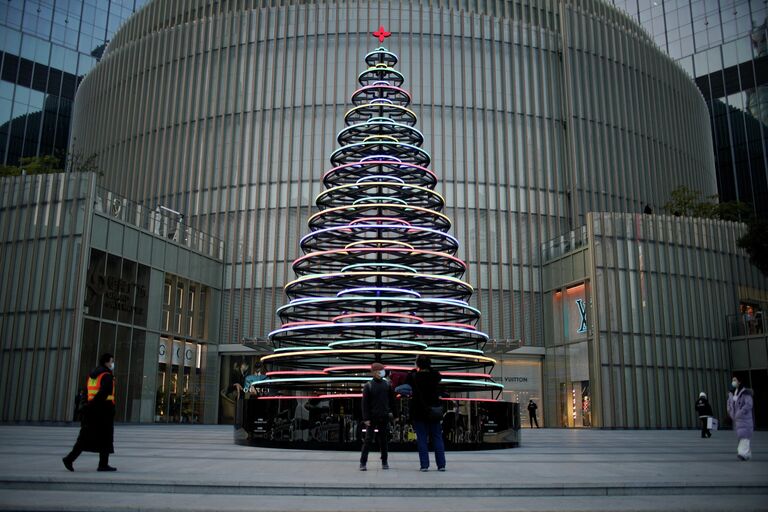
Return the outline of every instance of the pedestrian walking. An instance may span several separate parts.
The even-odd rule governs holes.
[[[699,397],[695,404],[695,409],[699,416],[701,427],[701,438],[707,438],[711,437],[711,433],[708,427],[708,419],[713,416],[712,408],[708,401],[706,394],[701,391]]]
[[[533,428],[534,422],[537,428],[539,428],[537,417],[537,411],[538,407],[536,403],[531,399],[528,404],[527,408],[529,415],[530,428]]]
[[[382,469],[388,470],[388,447],[389,425],[390,421],[393,417],[394,405],[394,392],[389,383],[385,379],[385,368],[381,363],[375,362],[371,366],[371,373],[372,379],[363,386],[362,407],[362,416],[365,432],[359,467],[360,471],[367,471],[367,465],[368,455],[377,433],[378,435],[382,465]]]
[[[734,375],[731,382],[731,391],[728,398],[727,407],[728,413],[733,422],[737,437],[739,441],[737,451],[738,458],[743,461],[751,459],[751,440],[754,428],[753,407],[753,393],[751,389],[744,387],[743,383]]]
[[[113,374],[115,366],[113,355],[105,352],[99,359],[99,366],[89,374],[87,384],[87,402],[81,412],[81,429],[76,442],[70,453],[62,459],[65,467],[70,471],[74,471],[73,463],[83,451],[99,453],[99,460],[98,471],[116,471],[116,468],[109,465],[109,455],[114,452],[113,441],[115,406],[115,382]]]
[[[439,394],[440,373],[431,367],[431,359],[426,355],[419,355],[416,361],[417,371],[411,374],[409,379],[413,390],[411,405],[411,419],[416,433],[421,472],[428,471],[429,464],[428,438],[432,441],[438,471],[445,471],[446,467],[445,451],[442,433],[442,407]]]

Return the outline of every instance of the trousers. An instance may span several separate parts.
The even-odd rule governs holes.
[[[368,456],[371,447],[377,434],[378,434],[379,444],[382,464],[386,464],[388,460],[388,447],[389,425],[388,419],[373,419],[368,427],[362,427],[367,430],[364,432],[363,445],[360,460],[361,465],[367,464]]]
[[[441,422],[437,421],[430,422],[424,421],[414,420],[413,423],[417,438],[417,445],[419,453],[420,465],[421,468],[429,468],[429,462],[428,439],[431,438],[435,454],[436,463],[438,468],[444,468],[446,464],[444,443],[442,435],[442,427]]]
[[[79,440],[78,440],[73,447],[70,453],[65,458],[70,462],[74,462],[82,453],[84,451]],[[104,467],[108,466],[109,460],[109,452],[100,452],[99,455],[99,467]]]

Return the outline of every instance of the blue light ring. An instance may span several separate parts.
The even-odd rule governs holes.
[[[294,306],[299,306],[307,304],[316,304],[349,301],[368,301],[372,300],[385,302],[421,302],[428,303],[445,304],[469,310],[475,313],[480,317],[482,314],[480,310],[469,305],[466,301],[462,301],[457,299],[441,299],[410,297],[391,297],[369,296],[358,296],[347,295],[340,297],[314,297],[295,299],[284,305],[279,307],[276,312],[278,315]]]
[[[367,327],[376,328],[396,328],[408,330],[422,329],[427,331],[432,330],[439,330],[458,333],[475,335],[489,341],[489,335],[481,331],[469,329],[447,326],[435,326],[419,324],[376,322],[344,322],[346,323],[322,324],[315,324],[292,326],[285,328],[279,328],[270,332],[268,336],[271,338],[274,336],[284,332],[291,332],[304,330],[325,329],[355,330],[355,328]],[[427,350],[440,351],[440,345]]]

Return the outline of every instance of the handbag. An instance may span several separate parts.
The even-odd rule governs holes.
[[[443,408],[442,404],[437,406],[430,406],[428,412],[428,420],[431,422],[437,422],[442,420],[443,416]]]
[[[711,416],[710,415],[707,419],[707,429],[710,430],[714,431],[718,430],[719,425],[719,421],[715,418]]]

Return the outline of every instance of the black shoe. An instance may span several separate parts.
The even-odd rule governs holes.
[[[423,467],[419,469],[421,470],[419,471],[424,472],[428,472],[428,468],[424,467]]]
[[[360,464],[359,469],[361,471],[367,471],[367,467],[366,464]]]
[[[382,469],[384,470],[388,470],[390,469],[388,463],[384,462],[382,464]]]
[[[98,471],[112,472],[117,471],[117,468],[107,465],[105,466],[99,466],[97,470]]]
[[[437,471],[438,470],[440,472],[445,472],[446,470],[446,468],[444,467],[438,467]]]
[[[65,457],[61,459],[66,469],[72,472],[74,472],[74,467],[73,469],[72,461],[69,460]]]

